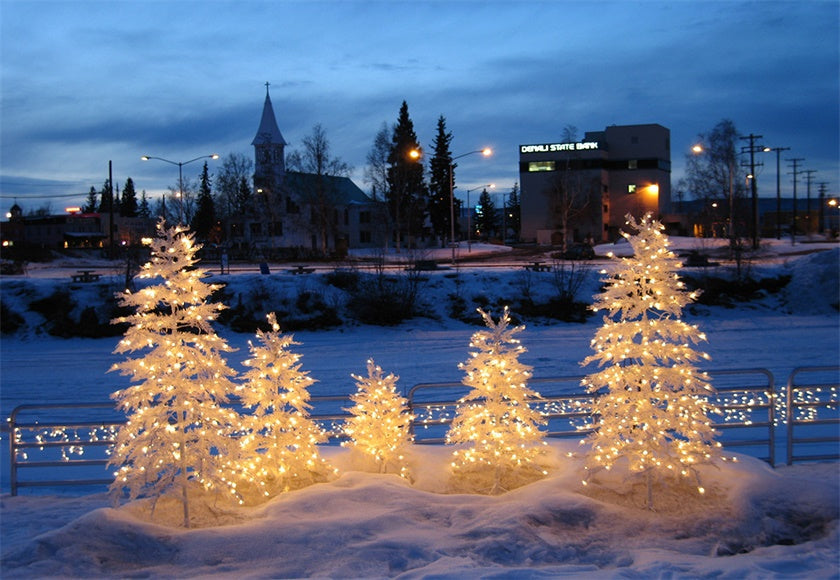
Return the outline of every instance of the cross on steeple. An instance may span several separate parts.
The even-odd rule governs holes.
[[[269,90],[270,82],[266,81],[265,83],[267,94],[268,95]]]

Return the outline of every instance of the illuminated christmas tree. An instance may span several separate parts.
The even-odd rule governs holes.
[[[250,368],[244,375],[244,383],[237,391],[243,405],[252,411],[250,415],[243,417],[242,429],[244,434],[240,439],[240,457],[226,466],[228,484],[242,503],[259,501],[275,494],[326,480],[333,471],[320,455],[317,445],[329,439],[326,433],[310,416],[309,387],[316,382],[300,366],[301,355],[291,352],[290,347],[298,344],[291,335],[282,334],[275,313],[267,315],[271,331],[257,331],[258,346],[249,341],[251,357],[243,363]]]
[[[127,423],[119,430],[110,464],[119,466],[112,489],[115,494],[127,490],[130,498],[151,497],[157,501],[162,494],[173,491],[181,496],[185,527],[189,527],[189,490],[193,488],[216,492],[223,488],[217,465],[229,451],[231,426],[238,423],[238,414],[222,406],[236,387],[230,378],[236,375],[221,354],[233,350],[214,330],[211,323],[224,305],[208,301],[211,293],[220,287],[201,281],[208,273],[196,267],[199,245],[194,244],[193,235],[180,226],[167,228],[162,220],[157,225],[158,235],[151,243],[151,261],[143,266],[140,278],[162,280],[134,293],[127,291],[120,296],[121,305],[135,308],[135,313],[114,321],[131,323],[115,353],[137,352],[141,355],[113,365],[112,369],[131,376],[135,385],[114,393],[112,397],[127,416]]]
[[[708,355],[695,349],[693,345],[706,339],[697,327],[680,320],[683,307],[695,299],[695,294],[686,291],[676,272],[681,264],[671,251],[661,223],[647,214],[638,222],[629,215],[626,223],[636,234],[623,233],[633,250],[633,257],[621,258],[621,265],[614,275],[605,279],[606,289],[595,297],[593,309],[609,311],[591,343],[594,352],[582,364],[598,363],[600,370],[587,376],[584,383],[588,391],[597,394],[593,411],[595,431],[588,438],[591,448],[586,457],[585,468],[589,471],[584,484],[601,468],[608,470],[617,464],[626,465],[628,471],[645,477],[648,507],[652,509],[652,485],[663,478],[696,475],[695,466],[713,460],[721,444],[715,443],[709,414],[714,411],[707,398],[713,392],[707,375],[696,368],[693,362],[709,359]],[[697,477],[698,491],[704,492]]]
[[[403,477],[409,477],[404,454],[407,446],[413,441],[410,429],[414,417],[408,411],[406,399],[397,393],[396,384],[399,378],[391,373],[383,377],[383,370],[371,360],[367,360],[368,377],[350,375],[357,381],[357,392],[350,398],[355,404],[349,411],[353,416],[346,421],[344,431],[351,439],[343,445],[349,447],[359,455],[372,461],[378,473],[398,473]]]
[[[471,360],[458,366],[467,373],[462,383],[473,389],[460,400],[456,415],[447,434],[447,443],[465,445],[453,453],[452,472],[459,485],[477,490],[483,489],[496,494],[547,474],[539,461],[545,450],[544,433],[538,428],[545,423],[544,418],[528,404],[540,395],[526,386],[531,374],[531,367],[520,362],[519,357],[526,350],[515,337],[524,327],[511,327],[507,306],[497,324],[490,315],[479,309],[488,329],[475,332],[471,340]]]

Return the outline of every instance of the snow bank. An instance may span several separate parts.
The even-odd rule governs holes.
[[[458,577],[552,577],[562,575],[597,577],[836,577],[837,569],[838,474],[836,465],[799,466],[775,471],[750,457],[703,472],[709,487],[719,491],[707,498],[685,495],[680,509],[655,513],[590,497],[580,494],[578,460],[564,456],[577,445],[554,442],[555,468],[548,478],[496,497],[439,493],[447,475],[442,471],[451,450],[438,446],[416,448],[418,462],[428,466],[413,487],[397,476],[348,472],[335,481],[284,494],[261,507],[235,510],[207,509],[204,523],[221,525],[188,530],[150,522],[136,503],[116,510],[105,507],[103,495],[84,499],[3,497],[3,576],[7,578],[43,576],[150,576],[263,578],[272,577],[397,577],[401,578]],[[65,525],[32,538],[13,532],[46,515]],[[179,505],[158,505],[158,520],[178,519]],[[335,450],[332,460],[340,463],[347,450]],[[94,511],[76,517],[84,502]]]

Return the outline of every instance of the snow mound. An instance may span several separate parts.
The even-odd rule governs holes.
[[[656,513],[597,500],[579,493],[580,461],[564,456],[575,444],[553,442],[559,459],[550,477],[499,496],[434,493],[395,476],[350,472],[331,482],[284,494],[261,507],[241,509],[238,523],[186,530],[148,522],[129,506],[120,509],[98,508],[59,529],[19,543],[3,555],[3,578],[43,576],[149,576],[262,578],[267,577],[396,577],[400,578],[457,577],[548,577],[560,575],[595,575],[599,577],[764,577],[794,573],[802,577],[836,576],[839,498],[836,465],[798,466],[774,471],[760,461],[747,458],[706,471],[703,476],[723,493],[709,503],[694,498],[696,509]],[[417,451],[440,466],[452,449],[431,445]],[[15,498],[5,498],[4,526],[16,524]],[[60,502],[52,507],[60,514]]]
[[[815,253],[793,260],[785,266],[785,270],[791,277],[791,281],[784,290],[783,300],[791,311],[802,314],[815,314],[837,312],[840,299],[840,247]]]

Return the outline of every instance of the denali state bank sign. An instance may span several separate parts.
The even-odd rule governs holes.
[[[547,144],[525,145],[520,145],[520,154],[553,152],[572,151],[595,150],[599,149],[599,142],[574,142],[570,143],[557,143]]]

